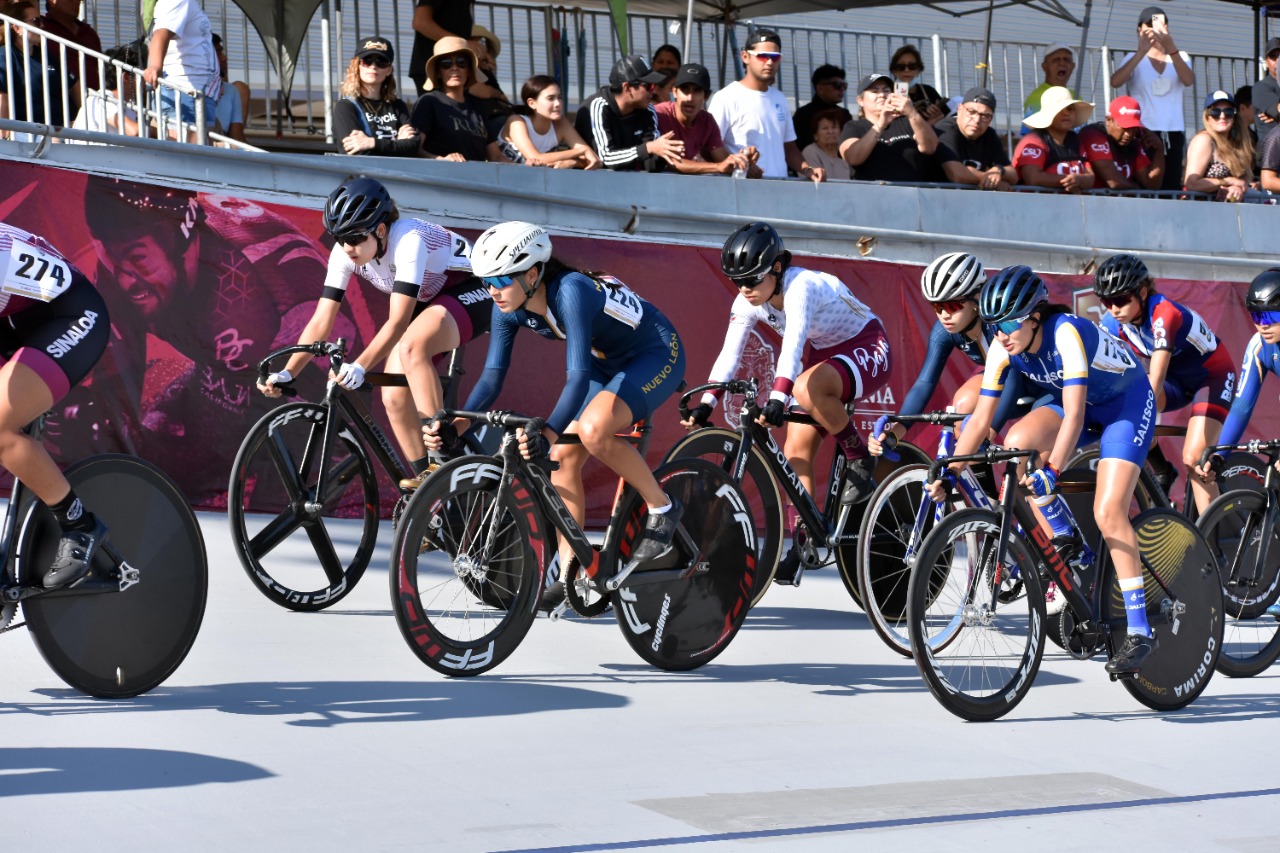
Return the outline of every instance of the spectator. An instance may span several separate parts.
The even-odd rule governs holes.
[[[422,154],[422,138],[411,123],[409,111],[403,100],[396,96],[397,84],[393,66],[394,49],[389,40],[378,36],[370,36],[358,40],[356,53],[350,61],[340,88],[341,99],[333,106],[333,125],[338,153],[361,155],[417,157]]]
[[[853,176],[859,180],[910,182],[928,180],[932,175],[932,157],[937,147],[937,138],[932,127],[927,123],[908,96],[892,92],[892,78],[882,74],[870,74],[860,82],[857,100],[862,114],[845,126],[841,139],[840,152],[842,157],[853,167]]]
[[[415,82],[415,92],[426,91],[427,72],[425,66],[434,53],[436,40],[450,36],[463,39],[471,38],[474,26],[473,0],[416,0],[412,23],[414,42],[410,60],[409,77]]]
[[[49,34],[63,38],[89,50],[102,52],[102,45],[98,34],[87,22],[80,20],[82,0],[46,0],[46,14],[43,20],[43,28]],[[100,89],[99,65],[96,59],[85,57],[83,88],[92,89]],[[68,53],[68,63],[75,69],[79,68],[78,58]]]
[[[840,138],[842,129],[847,122],[840,109],[829,109],[813,115],[808,135],[815,139],[802,152],[807,162],[817,165],[824,169],[828,180],[850,180],[851,170],[849,165],[840,154]]]
[[[1253,182],[1253,151],[1250,136],[1244,132],[1243,119],[1238,113],[1233,96],[1221,89],[1210,94],[1204,103],[1202,118],[1204,129],[1193,137],[1188,147],[1184,185],[1187,190],[1217,194],[1218,199],[1234,202],[1243,198]]]
[[[505,154],[515,163],[556,168],[598,169],[601,165],[599,158],[564,116],[561,88],[554,78],[546,75],[536,75],[526,80],[522,87],[521,98],[524,106],[509,118],[499,139],[499,144]]]
[[[436,40],[434,54],[426,64],[427,78],[425,95],[416,102],[410,123],[422,134],[423,148],[429,158],[452,160],[456,162],[488,160],[498,162],[510,162],[497,145],[497,129],[491,130],[486,126],[481,101],[469,91],[475,81],[486,82],[487,78],[478,68],[477,56],[467,40],[452,35]]]
[[[1140,104],[1145,127],[1159,135],[1164,148],[1167,167],[1163,180],[1163,189],[1179,189],[1186,144],[1183,93],[1195,81],[1188,54],[1177,49],[1169,29],[1167,17],[1161,8],[1152,6],[1146,8],[1139,14],[1137,51],[1126,56],[1110,78],[1114,89],[1126,84],[1128,93]]]
[[[146,84],[154,88],[161,77],[174,86],[197,91],[206,97],[205,122],[212,125],[214,119],[214,106],[221,93],[221,80],[212,41],[212,32],[209,20],[196,0],[157,0],[154,9],[148,63],[143,75]],[[176,111],[182,121],[189,124],[196,121],[195,101],[185,94],[178,97]],[[175,112],[175,89],[163,86],[159,94],[164,110],[171,114]]]
[[[224,134],[240,142],[246,141],[244,129],[244,116],[246,112],[249,94],[247,84],[241,81],[231,84],[228,79],[228,59],[224,49],[221,35],[214,33],[212,39],[219,66],[220,77],[223,91],[214,108],[216,123]]]
[[[127,135],[138,136],[137,112],[134,105],[136,93],[136,75],[127,72],[120,78],[115,64],[109,64],[105,66],[104,88],[86,90],[83,104],[71,126],[75,129],[99,132],[122,132]],[[140,40],[108,50],[106,55],[131,67],[141,66],[141,49],[146,43]],[[120,105],[122,99],[124,104],[122,120]]]
[[[730,153],[724,144],[717,124],[704,107],[711,88],[709,72],[700,64],[689,64],[681,67],[671,80],[674,100],[656,104],[654,108],[657,118],[659,133],[670,133],[683,144],[683,155],[675,170],[687,174],[731,174],[740,169],[745,176],[753,170],[752,151]],[[755,169],[755,177],[760,177],[759,170]]]
[[[1025,117],[1024,122],[1032,130],[1019,142],[1012,161],[1022,183],[1074,193],[1093,188],[1095,177],[1088,162],[1080,151],[1079,137],[1073,129],[1085,123],[1092,113],[1093,105],[1075,98],[1065,86],[1055,86],[1044,90],[1040,99],[1042,109]]]
[[[1074,49],[1064,43],[1054,43],[1046,47],[1041,66],[1044,73],[1044,82],[1032,91],[1024,101],[1024,117],[1040,110],[1042,96],[1050,87],[1067,87],[1072,99],[1076,95],[1069,87],[1070,78],[1076,66]],[[1021,133],[1026,134],[1030,128],[1024,123]]]
[[[1018,181],[1017,171],[1013,169],[998,134],[991,126],[997,102],[993,93],[983,87],[973,87],[965,93],[955,113],[944,118],[934,127],[938,137],[937,159],[949,182],[964,184],[975,184],[982,190],[1010,190]]]
[[[1255,113],[1256,137],[1262,139],[1280,120],[1280,82],[1277,78],[1277,65],[1280,60],[1280,37],[1272,37],[1267,42],[1264,49],[1265,65],[1267,73],[1255,84],[1252,94]]]
[[[497,79],[497,70],[496,59],[501,49],[501,42],[496,35],[477,23],[472,29],[470,44],[477,57],[479,68],[488,79],[486,83],[474,83],[469,92],[481,101],[483,114],[487,124],[494,124],[498,133],[505,125],[507,119],[514,111],[508,97],[502,90]]]
[[[891,58],[890,70],[895,80],[909,84],[908,94],[927,122],[933,126],[950,112],[945,99],[932,87],[922,82],[916,82],[925,69],[922,58],[916,46],[908,44],[897,49]]]
[[[609,84],[590,97],[579,110],[575,123],[578,133],[592,145],[606,168],[613,170],[659,172],[680,162],[684,145],[669,132],[660,133],[651,100],[657,85],[666,79],[665,75],[652,70],[641,55],[630,55],[618,60],[610,71]]]
[[[772,86],[781,63],[781,37],[770,29],[755,29],[748,36],[741,58],[746,70],[742,80],[733,82],[720,90],[712,97],[708,110],[718,124],[724,141],[729,150],[739,152],[752,147],[758,151],[758,164],[765,177],[786,177],[789,168],[803,178],[818,182],[825,180],[825,172],[808,164],[794,141],[796,137],[786,96]]]
[[[1275,193],[1280,193],[1280,134],[1268,133],[1263,139],[1257,150],[1257,160],[1260,178],[1260,189]]]
[[[1085,126],[1080,131],[1080,148],[1096,176],[1099,187],[1104,184],[1111,189],[1120,190],[1142,189],[1153,190],[1161,189],[1166,165],[1165,153],[1161,137],[1144,126],[1143,109],[1136,99],[1126,96],[1113,99],[1104,121]]]
[[[651,68],[666,75],[666,82],[659,85],[654,94],[653,101],[655,105],[673,100],[674,81],[675,76],[683,64],[681,53],[674,45],[664,44],[654,52],[651,62]]]
[[[67,123],[62,113],[62,76],[53,55],[46,56],[41,48],[39,14],[34,0],[12,0],[0,6],[0,13],[12,18],[23,21],[28,25],[25,29],[13,24],[9,25],[5,40],[8,56],[7,62],[0,57],[0,118],[61,126]],[[44,97],[48,93],[50,112],[46,115],[44,107]],[[12,82],[13,102],[8,99],[8,86]],[[68,72],[67,77],[70,84],[75,85],[75,76]],[[30,85],[30,112],[26,92],[28,81]],[[8,68],[12,68],[13,80],[8,79]],[[24,40],[29,46],[24,59]]]
[[[1243,85],[1237,89],[1234,95],[1238,111],[1247,130],[1254,149],[1254,173],[1260,175],[1260,146],[1255,123],[1257,115],[1253,105],[1252,96],[1253,87],[1249,85]]]
[[[852,119],[852,115],[843,105],[848,85],[845,78],[845,71],[836,65],[824,64],[815,69],[811,78],[814,94],[810,102],[798,108],[793,117],[793,124],[796,136],[796,145],[803,152],[814,140],[814,120],[817,114],[837,110],[841,114],[837,134]]]

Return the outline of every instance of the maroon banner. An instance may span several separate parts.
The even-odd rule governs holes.
[[[0,170],[0,219],[47,238],[99,286],[111,310],[113,340],[90,380],[57,405],[48,441],[63,463],[100,451],[130,452],[152,459],[177,480],[195,506],[223,509],[232,459],[249,426],[276,404],[253,389],[256,364],[269,350],[297,342],[320,296],[330,246],[317,211],[222,196],[151,187],[33,164],[2,162]],[[674,322],[686,346],[689,385],[702,381],[721,347],[734,290],[719,272],[719,250],[621,239],[554,237],[556,255],[572,266],[614,274],[658,307]],[[837,275],[881,317],[890,336],[892,381],[884,392],[858,403],[858,425],[866,430],[880,414],[895,412],[919,370],[934,315],[919,291],[920,267],[855,258],[796,257],[796,263]],[[522,336],[499,406],[529,414],[548,414],[564,385],[564,347],[532,335]],[[1161,280],[1160,292],[1195,309],[1208,321],[1238,360],[1253,329],[1241,304],[1242,284]],[[334,335],[347,337],[358,352],[386,319],[387,297],[358,281],[349,291]],[[1045,275],[1054,297],[1093,321],[1101,316],[1088,275]],[[768,389],[779,344],[776,335],[762,329],[747,350],[741,375],[755,374]],[[589,515],[596,524],[607,518],[617,479],[599,464],[588,467]],[[654,464],[682,433],[673,402],[658,413],[649,458]],[[976,368],[964,358],[951,360],[930,405],[941,408]],[[467,382],[473,382],[483,367],[485,345],[476,341],[466,353]],[[306,396],[315,400],[322,390],[323,372],[312,366],[300,380]],[[1252,423],[1276,423],[1277,402],[1268,394]],[[384,483],[383,511],[389,512],[395,497],[390,483]],[[911,438],[930,448],[934,437],[923,431]],[[1165,452],[1177,459],[1181,448],[1173,441]]]

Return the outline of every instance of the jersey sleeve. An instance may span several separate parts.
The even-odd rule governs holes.
[[[805,345],[809,338],[810,314],[814,288],[804,280],[804,275],[799,275],[793,279],[784,296],[784,312],[786,316],[786,323],[770,398],[786,402],[792,395],[795,381],[804,368],[803,359]]]
[[[1060,322],[1055,331],[1055,340],[1062,371],[1062,385],[1063,389],[1076,385],[1087,385],[1090,359],[1079,331],[1070,322]]]
[[[1260,335],[1255,333],[1247,345],[1243,359],[1236,389],[1227,418],[1223,425],[1218,441],[1221,444],[1235,444],[1239,442],[1250,419],[1258,399],[1267,370],[1261,355],[1263,343]]]
[[[408,229],[398,238],[393,250],[393,262],[396,268],[394,291],[418,297],[420,286],[428,274],[442,276],[449,268],[453,250],[453,235],[443,228],[434,227],[420,230],[416,228]],[[429,293],[428,298],[434,297],[435,293]],[[438,280],[443,285],[443,277]]]
[[[751,330],[758,321],[753,308],[740,294],[734,300],[724,343],[721,350],[714,363],[708,378],[708,382],[725,382],[732,378],[739,363]],[[705,403],[714,407],[718,399],[718,394],[708,393],[703,395],[701,402]]]
[[[515,332],[519,329],[517,314],[503,314],[495,304],[492,308],[489,342],[484,369],[467,399],[464,409],[472,411],[485,411],[490,407],[500,392],[509,366]]]
[[[562,280],[557,296],[555,306],[566,341],[566,384],[555,407],[547,420],[547,425],[558,434],[562,433],[578,414],[589,391],[592,362],[592,337],[594,320],[598,309],[586,288],[576,286]]]
[[[338,301],[342,301],[350,281],[356,270],[356,266],[345,253],[340,244],[334,244],[328,260],[322,296]]]
[[[1182,325],[1183,318],[1182,312],[1174,303],[1167,299],[1163,299],[1151,310],[1151,323],[1153,339],[1153,351],[1172,351]]]
[[[1034,134],[1023,137],[1015,150],[1013,158],[1013,167],[1018,168],[1025,165],[1034,165],[1043,169],[1047,161],[1047,146]]]
[[[1110,139],[1106,133],[1095,127],[1088,127],[1080,132],[1080,147],[1086,160],[1091,163],[1098,161],[1115,161],[1116,157],[1112,147]]]
[[[987,397],[1000,397],[1009,380],[1009,376],[1012,366],[1009,354],[997,338],[992,342],[987,354],[980,394]]]
[[[936,321],[929,335],[925,360],[918,377],[906,395],[900,413],[902,415],[913,415],[922,412],[935,391],[947,360],[954,347],[951,336],[940,322]]]

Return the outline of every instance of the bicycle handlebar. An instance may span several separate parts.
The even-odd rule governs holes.
[[[492,426],[508,429],[513,429],[527,426],[534,421],[539,419],[507,411],[494,411],[480,412],[450,409],[441,409],[430,421],[437,423],[447,419],[459,418],[486,423]]]
[[[1224,452],[1240,451],[1255,454],[1266,454],[1271,455],[1280,453],[1280,438],[1270,440],[1253,440],[1240,444],[1218,445],[1206,447],[1202,454],[1200,461],[1200,467],[1208,465],[1215,473],[1221,471],[1225,464],[1225,457],[1217,454]]]
[[[758,384],[754,378],[706,383],[687,390],[681,397],[678,406],[678,411],[682,421],[689,419],[692,413],[688,405],[691,398],[697,394],[709,391],[721,391],[731,394],[743,394],[746,398],[745,406],[748,421],[754,421],[761,409],[754,400],[758,392]],[[784,421],[818,426],[816,419],[802,411],[788,409],[784,414]]]
[[[908,415],[895,415],[887,417],[887,423],[925,423],[935,425],[950,425],[963,421],[968,415],[961,413],[940,411]]]
[[[1034,460],[1040,451],[1014,448],[1007,448],[993,444],[985,451],[973,454],[948,457],[944,459],[936,459],[929,465],[927,482],[933,482],[941,478],[941,470],[953,462],[985,462],[992,464],[1003,461],[1012,461],[1022,458],[1027,459],[1026,474],[1034,472]]]

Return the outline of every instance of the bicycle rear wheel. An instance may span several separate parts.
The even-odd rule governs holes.
[[[690,670],[706,664],[726,648],[741,627],[754,597],[757,578],[755,535],[744,494],[717,465],[704,459],[674,459],[654,473],[666,493],[685,505],[682,523],[698,553],[688,554],[679,537],[669,554],[635,571],[612,596],[615,615],[626,640],[641,658],[655,666],[670,671]],[[643,530],[645,507],[639,496],[632,491],[622,513],[616,518],[623,527],[601,562],[606,566],[623,565]]]
[[[995,720],[1012,710],[1031,688],[1043,654],[1045,611],[1037,565],[1023,541],[1010,535],[1003,567],[995,563],[1000,523],[999,515],[982,509],[963,509],[944,517],[925,540],[910,580],[908,614],[911,645],[915,661],[932,694],[948,711],[969,721]],[[1000,595],[1016,568],[1027,594],[1012,597]]]
[[[1203,537],[1185,517],[1170,508],[1156,508],[1143,512],[1133,523],[1144,566],[1144,586],[1149,621],[1159,640],[1159,647],[1147,660],[1137,678],[1122,679],[1125,687],[1140,702],[1155,710],[1174,710],[1185,706],[1199,696],[1213,675],[1223,640],[1222,589],[1216,564]],[[1103,621],[1111,626],[1112,649],[1122,644],[1127,630],[1123,596],[1111,571],[1111,592],[1103,601]],[[1170,611],[1176,606],[1186,606],[1179,614]]]
[[[23,604],[24,615],[40,653],[58,676],[71,686],[95,697],[120,698],[145,693],[165,681],[185,659],[201,627],[207,595],[207,559],[200,527],[180,490],[163,472],[139,458],[121,455],[102,455],[85,460],[67,469],[66,477],[87,508],[103,520],[109,530],[109,542],[139,574],[139,582],[121,592],[81,593],[71,590],[27,599]],[[61,530],[45,505],[33,501],[23,518],[17,570],[26,583],[37,582],[53,561]]]
[[[1217,666],[1219,672],[1229,677],[1251,677],[1265,671],[1280,655],[1280,620],[1266,612],[1280,597],[1280,532],[1265,527],[1267,495],[1253,490],[1227,492],[1211,503],[1197,522],[1217,565],[1222,586],[1225,612],[1224,640]],[[1258,565],[1264,541],[1267,548],[1266,565]]]
[[[505,660],[521,642],[534,621],[547,566],[556,546],[533,498],[518,476],[509,488],[503,488],[501,459],[471,456],[453,460],[440,467],[416,493],[404,511],[393,548],[390,576],[391,603],[401,632],[412,651],[431,668],[448,676],[469,676],[483,673]]]
[[[379,522],[378,482],[365,447],[346,424],[339,424],[325,460],[319,457],[327,417],[341,417],[337,410],[316,404],[300,402],[282,405],[260,419],[247,434],[234,461],[228,492],[228,515],[235,551],[250,580],[266,597],[282,607],[297,611],[319,611],[332,605],[350,593],[367,568],[375,546]],[[322,466],[327,474],[325,494],[317,496],[318,479]]]

